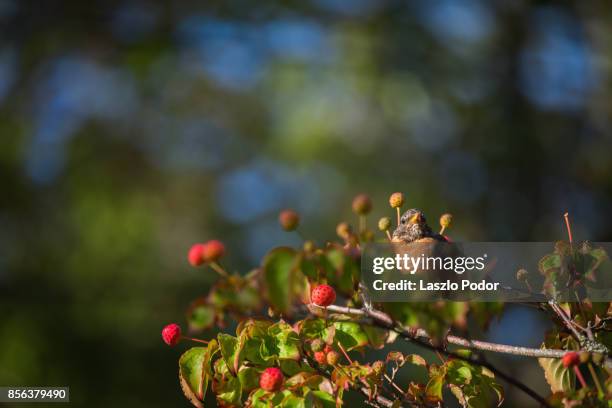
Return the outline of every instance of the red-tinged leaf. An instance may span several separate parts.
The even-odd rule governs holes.
[[[211,365],[212,357],[218,350],[218,343],[212,339],[206,347],[195,347],[188,350],[183,354],[179,360],[179,375],[181,386],[185,395],[195,407],[203,407],[202,402],[206,393],[211,376],[212,378]]]

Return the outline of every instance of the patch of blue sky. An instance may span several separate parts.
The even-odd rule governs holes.
[[[41,80],[37,87],[34,98],[34,130],[25,161],[26,172],[36,183],[45,184],[52,182],[60,172],[64,164],[64,153],[65,145],[86,119],[115,120],[128,117],[135,107],[137,96],[131,80],[120,72],[100,65],[88,59],[78,56],[60,57],[47,66],[41,74]]]
[[[220,177],[216,194],[219,210],[225,218],[236,223],[247,223],[274,214],[282,208],[289,207],[301,212],[312,212],[314,208],[319,207],[321,199],[321,192],[316,179],[306,172],[301,172],[290,167],[270,160],[259,159],[227,173]]]
[[[251,87],[257,84],[266,67],[267,58],[263,44],[262,33],[253,25],[241,22],[233,22],[198,16],[191,16],[180,23],[177,32],[177,40],[181,43],[183,50],[196,56],[195,61],[189,59],[190,63],[195,63],[205,72],[207,76],[222,87],[238,90]]]
[[[560,9],[552,8],[542,8],[534,13],[531,21],[532,33],[531,40],[522,53],[520,63],[520,72],[521,76],[520,87],[523,94],[534,104],[543,109],[569,112],[582,109],[586,102],[597,81],[596,74],[591,61],[592,51],[577,27],[579,27],[577,20]]]
[[[494,30],[495,19],[494,15],[486,3],[478,0],[442,0],[434,2],[426,1],[422,1],[418,3],[417,8],[418,14],[429,31],[433,33],[437,38],[449,48],[455,48],[455,46],[469,44],[479,42],[487,38]],[[458,41],[463,44],[457,44]]]

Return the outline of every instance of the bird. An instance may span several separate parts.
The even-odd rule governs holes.
[[[406,211],[400,218],[400,222],[392,234],[392,242],[399,243],[428,242],[432,242],[436,241],[445,242],[449,241],[445,237],[432,231],[428,224],[424,212],[418,209],[414,208]]]
[[[406,211],[400,218],[400,222],[392,234],[392,241],[395,253],[401,255],[407,255],[412,258],[424,257],[445,259],[461,256],[461,252],[457,246],[449,241],[446,237],[432,231],[427,222],[425,215],[421,210],[414,208]],[[459,275],[434,263],[434,267],[421,267],[410,272],[423,280],[431,282],[444,282],[448,281],[455,282],[459,280]],[[432,295],[426,292],[418,293],[422,300],[447,299],[454,297],[453,292],[444,291]]]

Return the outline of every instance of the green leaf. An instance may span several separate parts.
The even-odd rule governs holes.
[[[243,391],[248,392],[254,389],[259,387],[260,372],[261,371],[253,367],[242,366],[238,372],[238,378],[240,382]]]
[[[404,364],[409,363],[414,365],[421,366],[427,368],[427,363],[425,359],[421,356],[417,354],[411,354],[405,355],[402,353],[397,351],[393,351],[388,353],[386,360],[388,362],[394,362],[397,366],[397,368],[401,368]]]
[[[319,339],[323,340],[326,344],[331,344],[334,340],[336,328],[335,326],[326,326],[327,324],[323,319],[315,318],[308,318],[298,323],[298,330],[299,336],[303,339]]]
[[[389,330],[386,330],[381,328],[369,326],[363,326],[362,329],[366,333],[368,340],[370,346],[375,349],[379,349],[383,348],[390,338],[390,334]]]
[[[561,359],[539,358],[538,360],[541,367],[543,368],[546,380],[550,386],[553,393],[558,392],[567,392],[574,389],[575,383],[575,373],[569,368],[564,367]]]
[[[495,380],[493,373],[485,367],[475,366],[467,362],[459,360],[450,360],[445,363],[446,369],[446,380],[450,387],[452,393],[458,400],[461,405],[473,408],[487,408],[495,405],[500,406],[504,399],[503,388]]]
[[[179,358],[179,374],[181,386],[186,396],[192,404],[198,407],[202,407],[201,401],[203,400],[207,390],[209,381],[212,375],[210,367],[213,355],[218,351],[218,343],[212,339],[206,347],[195,347],[188,350]]]
[[[307,257],[303,256],[300,260],[300,269],[303,274],[304,275],[313,281],[318,281],[318,272],[317,265],[314,259]]]
[[[461,385],[469,384],[472,379],[472,373],[470,368],[466,366],[460,366],[458,367],[449,368],[447,375],[448,381],[454,384]]]
[[[268,360],[262,355],[263,345],[263,340],[260,338],[246,340],[244,346],[242,350],[242,354],[245,359],[257,365],[269,366]]]
[[[419,366],[427,367],[427,363],[425,359],[421,356],[416,354],[408,354],[410,355],[405,355],[405,362],[413,364]]]
[[[237,338],[223,333],[219,333],[217,337],[221,350],[221,354],[232,374],[235,374],[242,362],[241,349],[242,351],[242,345]]]
[[[317,402],[317,406],[321,406],[323,408],[335,408],[336,406],[336,401],[333,395],[330,394],[324,391],[318,390],[314,390],[316,391],[312,391],[312,393],[316,398]]]
[[[347,351],[366,346],[368,343],[368,337],[367,335],[359,324],[352,322],[336,322],[332,325],[335,327],[335,340],[339,342]]]
[[[298,360],[300,357],[300,353],[299,349],[300,345],[300,340],[297,333],[293,329],[291,326],[284,322],[279,322],[268,329],[269,334],[276,342],[276,346],[278,350],[278,359],[287,359]]]
[[[188,312],[187,318],[190,330],[197,331],[201,331],[210,328],[214,324],[214,320],[215,314],[214,309],[209,306],[202,304],[194,305]]]
[[[240,381],[232,375],[229,374],[218,379],[218,381],[214,383],[214,391],[216,394],[217,400],[222,402],[227,405],[232,405],[236,406],[241,404],[242,389]]]
[[[283,372],[284,373],[289,376],[293,376],[299,373],[308,372],[315,372],[312,368],[306,364],[302,364],[298,361],[292,360],[280,360],[280,367]]]
[[[286,247],[280,247],[274,249],[267,254],[263,261],[263,273],[268,299],[272,307],[279,312],[284,313],[289,313],[292,299],[291,295],[292,279],[291,275],[296,265],[296,257],[297,253],[294,249]]]
[[[547,275],[552,271],[561,267],[561,258],[558,254],[549,254],[540,259],[538,266],[539,270],[542,275]]]
[[[430,402],[437,402],[442,401],[442,390],[444,383],[444,375],[442,374],[440,375],[436,375],[431,377],[426,386],[425,395],[426,393],[426,399]]]
[[[353,294],[356,284],[360,278],[360,268],[357,262],[349,256],[340,248],[334,248],[326,250],[325,259],[322,263],[327,271],[327,276],[329,283],[339,291],[349,296]]]
[[[301,397],[299,397],[295,395],[288,395],[288,396],[284,398],[281,404],[281,407],[286,408],[306,408],[305,399]]]

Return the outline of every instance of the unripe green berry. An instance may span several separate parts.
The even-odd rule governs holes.
[[[325,346],[325,343],[320,339],[314,339],[311,344],[311,348],[313,352],[315,352],[322,351]]]
[[[313,251],[317,248],[316,247],[315,243],[312,240],[308,240],[304,242],[303,246],[303,250],[308,253],[315,252]]]
[[[448,228],[450,226],[452,219],[452,215],[448,213],[444,213],[440,218],[440,226],[444,228]]]
[[[591,353],[584,351],[586,352],[580,352],[580,362],[583,364],[589,362],[591,358]]]
[[[378,226],[379,230],[384,232],[385,231],[389,230],[389,229],[391,225],[391,219],[388,217],[382,217],[378,222]]]
[[[339,360],[340,356],[338,352],[334,351],[331,351],[327,354],[326,359],[328,364],[333,366],[337,364]]]

